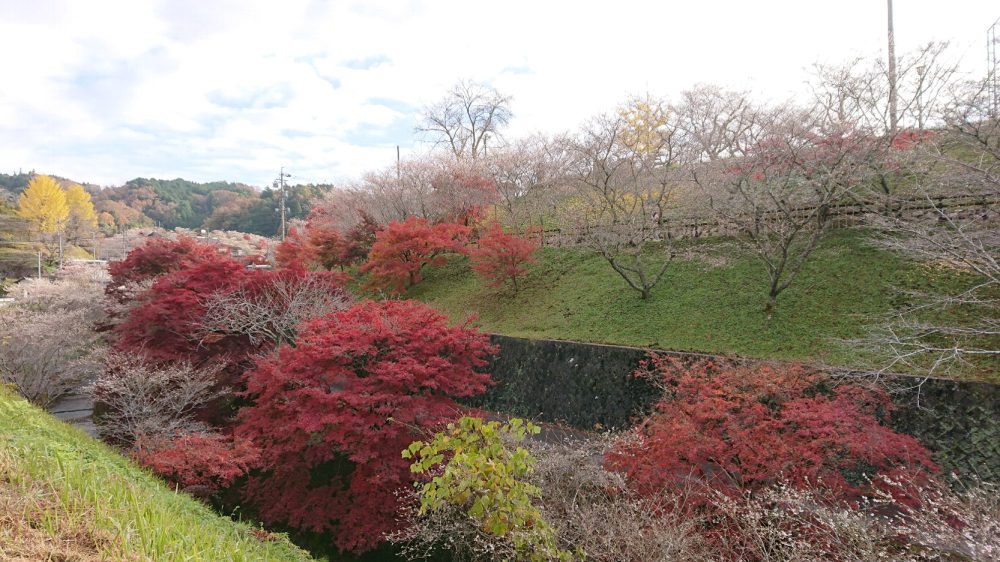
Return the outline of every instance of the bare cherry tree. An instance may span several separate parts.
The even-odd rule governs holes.
[[[814,66],[813,78],[810,83],[816,104],[825,119],[832,123],[841,125],[849,123],[855,128],[886,136],[890,140],[899,131],[892,131],[889,98],[889,71],[884,57],[869,58],[859,57],[839,65],[818,64]],[[897,119],[902,128],[923,129],[941,124],[935,118],[941,114],[942,105],[948,101],[948,92],[956,75],[957,66],[950,56],[947,43],[932,43],[900,56],[897,62]]]
[[[402,160],[399,164],[366,174],[361,181],[349,188],[350,199],[381,224],[386,224],[393,221],[402,221],[411,216],[427,219],[431,221],[454,220],[468,210],[496,202],[496,188],[490,177],[483,158],[458,160],[439,154],[426,154]],[[347,199],[343,194],[338,197],[343,201]]]
[[[19,394],[35,404],[44,407],[83,384],[99,370],[91,355],[98,338],[91,328],[86,309],[66,310],[33,310],[23,307],[17,307],[0,311],[0,382],[12,384]]]
[[[469,81],[460,81],[439,101],[424,108],[422,123],[416,129],[432,138],[438,145],[447,147],[456,159],[468,158],[475,159],[487,154],[487,148],[492,144],[500,144],[503,140],[501,132],[508,124],[512,116],[510,108],[511,97],[483,84]]]
[[[1000,226],[1000,122],[997,115],[991,113],[991,103],[985,81],[962,86],[940,116],[945,126],[921,147],[926,157],[935,160],[940,166],[917,187],[925,193],[929,211],[923,214],[871,217],[884,234],[878,241],[882,246],[923,262],[945,265],[962,273],[969,282],[962,291],[915,294],[911,305],[881,320],[865,342],[881,361],[881,369],[918,371],[940,376],[967,369],[996,372],[1000,353]],[[950,208],[939,205],[934,195],[941,191],[978,192],[980,200],[965,208]]]
[[[947,43],[930,43],[900,57],[897,66],[897,127],[894,131],[889,99],[889,73],[885,59],[859,57],[840,65],[816,64],[810,84],[817,117],[831,127],[846,127],[880,141],[885,155],[868,185],[880,200],[891,199],[898,190],[895,186],[912,184],[916,178],[934,166],[934,160],[920,158],[920,151],[909,150],[914,141],[923,139],[925,129],[942,126],[941,114],[956,76],[957,66],[950,56]],[[880,211],[890,215],[896,208],[887,200]]]
[[[222,391],[216,389],[216,374],[210,365],[198,368],[183,363],[151,364],[138,357],[110,351],[105,358],[105,370],[95,383],[94,396],[103,411],[96,419],[99,434],[105,440],[128,449],[140,437],[170,436],[180,431],[187,432],[204,430],[208,426],[196,420],[196,411],[221,395]]]
[[[722,163],[707,164],[695,169],[695,180],[705,191],[716,219],[726,226],[764,265],[768,276],[768,289],[765,310],[769,317],[773,314],[779,295],[789,287],[830,228],[830,207],[841,201],[856,186],[866,181],[881,154],[869,136],[848,129],[827,127],[810,111],[788,107],[772,113],[757,142],[743,157]]]
[[[672,105],[671,109],[676,115],[678,128],[682,131],[687,145],[696,155],[698,160],[711,161],[742,156],[754,142],[760,123],[761,111],[750,99],[747,93],[727,90],[715,85],[703,84],[681,93],[680,101]]]
[[[243,286],[233,291],[213,293],[207,300],[205,312],[201,320],[202,336],[209,339],[220,334],[229,335],[237,334],[247,336],[255,347],[264,342],[272,342],[277,345],[294,344],[297,326],[305,320],[347,308],[350,304],[350,296],[345,292],[331,290],[330,285],[317,276],[308,276],[303,278],[275,276],[266,286]]]
[[[599,253],[625,281],[646,300],[667,270],[672,256],[668,242],[662,239],[660,227],[671,202],[671,196],[676,184],[686,174],[676,141],[679,136],[677,125],[663,101],[647,98],[630,101],[616,112],[599,116],[591,120],[572,143],[575,159],[571,171],[578,186],[578,201],[566,211],[584,243]],[[650,248],[659,241],[668,247],[650,262]]]
[[[571,155],[562,139],[550,139],[539,136],[534,136],[519,141],[492,153],[486,161],[486,169],[495,186],[497,197],[496,211],[498,220],[519,230],[533,224],[541,224],[543,216],[555,206],[557,200],[563,195],[567,180],[566,174],[571,160]]]

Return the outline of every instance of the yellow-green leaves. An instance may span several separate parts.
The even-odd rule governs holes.
[[[18,215],[32,222],[42,233],[51,233],[61,230],[69,215],[69,207],[67,203],[66,194],[57,182],[48,176],[38,175],[31,180],[19,199],[18,206]]]
[[[503,425],[496,421],[486,422],[480,418],[464,417],[456,423],[449,424],[444,432],[439,433],[429,442],[416,441],[401,453],[404,459],[414,459],[411,469],[414,473],[432,475],[430,480],[418,485],[421,515],[450,507],[458,507],[479,525],[481,532],[510,541],[521,559],[533,561],[570,560],[573,555],[558,548],[556,532],[543,518],[541,512],[531,501],[540,497],[541,490],[527,480],[533,469],[534,459],[525,448],[515,445],[523,441],[526,435],[539,433],[540,427],[516,418]]]

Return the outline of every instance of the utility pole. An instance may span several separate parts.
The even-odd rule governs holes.
[[[892,0],[887,0],[888,16],[888,58],[889,102],[890,136],[894,136],[897,131],[898,124],[897,101],[897,82],[896,67],[895,44],[893,22],[893,9]]]
[[[400,149],[399,145],[396,146],[397,158],[396,166],[397,176],[397,182],[401,181],[401,166]]]
[[[997,69],[1000,64],[1000,56],[998,56],[997,46],[1000,42],[1000,17],[987,29],[987,86],[990,97],[990,108],[991,116],[995,119],[1000,117],[1000,70]]]
[[[290,178],[291,174],[285,173],[283,166],[280,169],[279,177],[273,182],[272,186],[277,189],[280,189],[280,207],[275,210],[280,212],[280,237],[283,242],[286,236],[286,221],[287,201],[287,188],[286,178]]]

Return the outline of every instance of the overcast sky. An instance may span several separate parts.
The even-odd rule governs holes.
[[[838,62],[859,55],[885,53],[886,3],[880,0],[753,0],[563,1],[383,0],[371,1],[227,0],[101,1],[0,0],[0,173],[30,169],[110,186],[138,176],[235,181],[264,186],[285,166],[297,182],[339,182],[394,161],[396,144],[405,152],[424,150],[413,132],[421,107],[438,99],[459,79],[481,80],[514,97],[511,135],[568,130],[635,93],[671,96],[702,81],[755,91],[761,98],[782,99],[798,94],[813,61]],[[986,30],[1000,15],[997,0],[895,0],[895,22],[898,54],[932,40],[950,40],[968,72],[986,72]]]

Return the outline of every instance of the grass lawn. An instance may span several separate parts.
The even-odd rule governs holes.
[[[34,407],[0,385],[0,561],[55,560],[77,561],[106,560],[167,561],[305,561],[313,559],[280,535],[272,535],[221,516],[190,497],[170,490],[167,486],[108,447]]]
[[[763,312],[768,279],[761,263],[726,239],[691,241],[674,247],[678,255],[648,301],[641,300],[602,258],[584,249],[544,248],[516,296],[509,289],[491,289],[470,272],[465,258],[455,258],[442,267],[428,271],[426,279],[403,296],[426,302],[446,312],[455,322],[475,314],[475,324],[483,330],[513,336],[575,340],[666,349],[740,355],[753,358],[802,361],[815,364],[850,365],[862,359],[854,347],[843,341],[862,336],[873,319],[907,303],[906,290],[932,290],[962,285],[963,281],[954,271],[912,263],[869,245],[862,230],[839,230],[817,249],[791,287],[779,297],[777,311],[770,321]],[[982,378],[989,368],[969,375]],[[662,248],[652,251],[650,257],[665,253]]]

